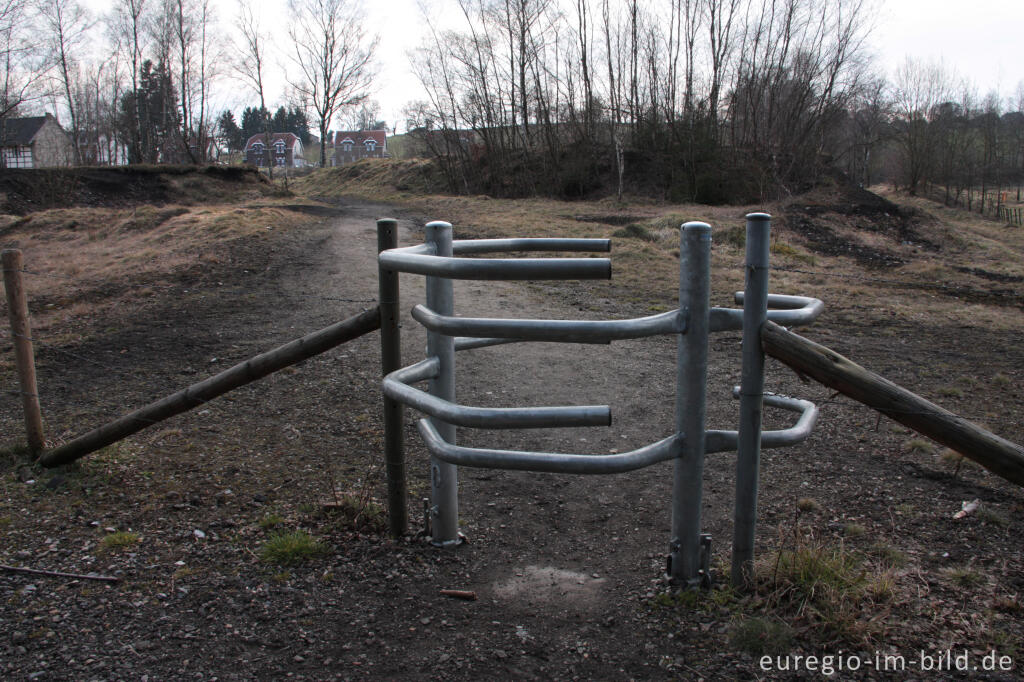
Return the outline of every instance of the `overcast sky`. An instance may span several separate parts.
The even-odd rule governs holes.
[[[1024,0],[872,0],[878,9],[869,43],[879,68],[888,78],[907,55],[923,60],[943,60],[946,65],[972,80],[982,96],[995,88],[1005,97],[1013,96],[1024,77]],[[411,72],[406,54],[407,50],[422,43],[426,36],[426,25],[416,0],[371,0],[365,3],[369,31],[380,33],[381,39],[378,55],[381,68],[377,89],[373,96],[380,104],[382,117],[391,124],[402,123],[401,112],[407,101],[424,98],[419,84]],[[263,0],[257,4],[264,17],[264,27],[283,35],[288,16],[286,0]],[[255,99],[238,84],[218,88],[224,100],[213,104],[215,108],[238,108]],[[233,30],[238,0],[213,0],[221,27],[224,32]],[[421,0],[430,8],[432,20],[444,22],[446,17],[452,17],[453,0]],[[278,67],[267,94],[271,103],[284,104],[285,76]],[[97,14],[108,10],[113,0],[84,0]],[[280,67],[289,68],[286,55],[279,55],[276,61]]]

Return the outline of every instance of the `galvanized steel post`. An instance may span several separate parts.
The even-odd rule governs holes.
[[[457,467],[432,456],[430,462],[431,484],[431,531],[432,543],[439,546],[447,546],[459,543]],[[454,338],[440,333],[427,331],[427,357],[437,357],[439,365],[437,377],[430,380],[428,390],[431,395],[455,403],[455,361]],[[426,280],[426,306],[438,315],[454,316],[453,283],[446,277],[428,276]],[[436,220],[425,225],[425,241],[437,257],[452,257],[452,224]],[[431,416],[430,421],[445,442],[456,444],[456,427]]]
[[[711,226],[705,223],[690,222],[682,225],[680,241],[680,280],[679,299],[680,311],[687,316],[686,332],[679,336],[677,350],[676,432],[684,435],[683,445],[674,467],[672,514],[672,533],[669,564],[670,577],[678,583],[694,586],[701,581],[700,571],[702,563],[701,530],[702,484],[705,449],[706,387],[709,323]]]
[[[743,307],[742,365],[740,393],[740,412],[734,517],[734,534],[731,572],[733,585],[739,587],[751,585],[754,577],[754,549],[758,488],[764,385],[764,355],[760,342],[761,329],[767,318],[768,285],[770,242],[770,216],[763,213],[747,214],[746,235],[746,277]]]
[[[394,537],[405,535],[408,523],[406,473],[404,455],[403,404],[384,395],[383,400],[384,450],[388,495],[389,530]],[[379,265],[378,270],[382,377],[402,367],[401,358],[399,318],[399,273]],[[378,252],[396,248],[398,225],[396,220],[385,218],[377,221]]]

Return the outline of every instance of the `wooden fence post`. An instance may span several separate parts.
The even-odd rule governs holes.
[[[38,396],[26,292],[23,285],[23,258],[20,250],[9,249],[1,251],[0,258],[2,262],[5,290],[25,419],[28,448],[34,453],[41,452],[45,446],[40,406]]]

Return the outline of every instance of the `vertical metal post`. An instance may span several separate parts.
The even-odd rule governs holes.
[[[707,223],[692,222],[682,225],[680,247],[680,278],[679,307],[687,316],[686,332],[678,338],[677,360],[676,431],[685,435],[684,443],[674,467],[672,514],[672,536],[669,561],[670,577],[677,583],[695,587],[701,580],[701,518],[703,470],[705,451],[706,391],[709,323],[711,227]]]
[[[45,446],[40,405],[39,403],[26,293],[21,275],[24,267],[21,250],[12,249],[2,251],[1,259],[8,311],[11,326],[16,363],[22,397],[28,448],[33,453],[40,453]]]
[[[746,235],[746,275],[743,316],[742,361],[734,523],[734,534],[731,571],[733,585],[739,587],[751,587],[754,577],[754,547],[757,506],[764,381],[764,356],[760,341],[761,329],[767,318],[767,304],[770,244],[770,216],[763,213],[747,214]]]
[[[432,543],[438,546],[449,546],[459,543],[458,511],[457,467],[432,457],[430,462],[432,502],[431,515],[431,529]],[[433,332],[427,332],[427,356],[439,358],[439,375],[430,381],[428,389],[430,394],[451,402],[455,402],[455,362],[454,341],[452,337]],[[451,279],[427,276],[426,281],[426,306],[440,315],[454,316],[453,286]],[[450,223],[438,221],[425,225],[425,242],[434,248],[435,256],[452,257],[452,227]],[[456,442],[456,427],[431,416],[430,421],[445,441],[452,444]]]
[[[389,528],[392,536],[399,537],[406,534],[408,523],[406,473],[404,455],[403,404],[383,395],[384,452],[388,493]],[[399,272],[379,267],[378,272],[382,377],[401,367],[401,355],[399,317]],[[397,247],[397,220],[384,218],[377,221],[378,253]]]

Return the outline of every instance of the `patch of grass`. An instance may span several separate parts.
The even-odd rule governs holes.
[[[104,551],[118,551],[137,544],[141,539],[138,533],[127,531],[118,531],[107,535],[100,540],[100,548]]]
[[[773,255],[784,256],[811,265],[815,265],[816,260],[813,255],[804,252],[784,242],[780,242],[776,241],[771,244],[770,251]]]
[[[732,246],[739,249],[744,249],[746,244],[746,230],[744,225],[734,225],[718,229],[713,232],[713,242]]]
[[[268,538],[261,549],[260,554],[261,559],[268,563],[283,565],[291,565],[301,563],[305,560],[318,557],[327,553],[328,549],[326,545],[310,536],[306,531],[298,530],[287,532],[278,532]]]
[[[959,588],[968,589],[980,586],[985,583],[985,579],[983,575],[969,566],[944,568],[941,573],[946,581]]]
[[[766,655],[780,655],[790,650],[794,636],[793,628],[778,620],[755,617],[740,620],[734,624],[728,637],[732,648],[748,653],[756,658]]]
[[[801,541],[795,549],[781,549],[762,558],[757,563],[755,576],[757,592],[765,597],[765,610],[783,618],[805,624],[825,641],[836,642],[865,643],[881,633],[887,604],[893,600],[895,585],[890,571],[875,572],[859,557],[845,549],[842,544],[827,544],[812,538]]]
[[[862,537],[868,532],[865,526],[861,524],[851,522],[844,525],[843,528],[843,535],[852,538]]]
[[[957,475],[961,468],[965,467],[969,468],[977,466],[974,462],[954,450],[945,447],[939,455],[939,459],[943,464],[953,468],[953,476]]]
[[[284,522],[284,518],[275,513],[269,513],[257,522],[259,527],[263,529],[268,530],[277,526]]]
[[[379,533],[385,532],[387,528],[387,513],[383,506],[375,500],[365,490],[354,493],[346,493],[339,496],[334,503],[326,506],[324,510],[336,517],[344,528],[362,532]]]
[[[909,558],[904,552],[884,542],[879,542],[872,545],[869,551],[871,555],[876,557],[886,566],[890,568],[901,568],[907,565]]]
[[[935,450],[934,444],[922,438],[913,438],[903,443],[903,449],[910,453],[925,454],[932,454]]]
[[[1004,388],[1010,385],[1011,381],[1007,376],[1001,373],[997,373],[997,374],[993,376],[991,382],[993,386],[1000,388]]]
[[[961,388],[954,386],[943,386],[938,389],[938,395],[945,397],[954,397],[961,398],[965,396],[964,392]]]
[[[822,507],[814,498],[805,497],[797,500],[796,507],[802,513],[809,513],[819,511]]]

